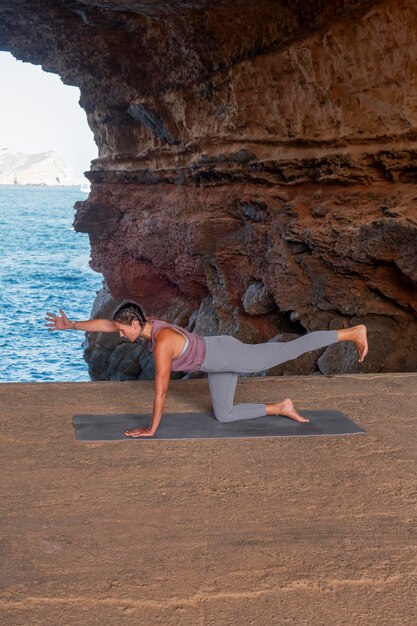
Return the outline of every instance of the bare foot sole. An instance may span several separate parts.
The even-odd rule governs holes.
[[[368,351],[367,333],[367,329],[365,325],[362,324],[357,327],[357,337],[355,341],[356,346],[358,350],[359,356],[359,362],[363,361]]]
[[[295,408],[293,402],[288,398],[283,401],[283,402],[276,405],[277,415],[285,416],[298,422],[311,422],[308,418],[303,417]]]

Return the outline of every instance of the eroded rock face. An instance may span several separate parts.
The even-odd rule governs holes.
[[[39,64],[81,88],[81,100],[100,151],[87,175],[93,186],[88,200],[76,204],[75,229],[90,233],[93,269],[102,272],[113,298],[132,298],[141,303],[147,314],[166,319],[203,334],[233,334],[243,341],[253,342],[363,322],[370,328],[371,346],[366,362],[358,367],[352,346],[332,345],[313,364],[305,361],[306,372],[395,371],[417,370],[417,357],[413,339],[417,330],[417,272],[416,155],[417,89],[414,77],[417,69],[417,6],[409,0],[318,2],[277,2],[273,0],[222,2],[153,0],[114,2],[34,0],[30,2],[5,1],[0,8],[0,44],[21,59]],[[304,373],[299,362],[284,366],[285,373]],[[135,376],[146,376],[152,366],[141,364]]]

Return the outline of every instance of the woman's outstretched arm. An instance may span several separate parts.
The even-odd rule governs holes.
[[[62,309],[60,308],[61,317],[49,312],[45,318],[48,323],[44,325],[47,326],[49,331],[60,330],[77,330],[93,332],[118,332],[117,328],[112,320],[104,319],[97,319],[82,321],[70,321]]]

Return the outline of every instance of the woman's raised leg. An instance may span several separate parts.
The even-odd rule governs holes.
[[[257,373],[297,358],[303,354],[342,341],[353,341],[357,347],[360,363],[364,359],[368,350],[366,327],[362,324],[349,329],[318,331],[308,333],[294,340],[285,342],[269,342],[257,344],[246,344],[233,337],[227,336],[217,336],[215,348],[221,352],[221,360],[208,355],[205,371],[217,371],[215,364],[218,360],[222,363],[222,372],[245,373]],[[210,367],[212,360],[215,367]]]
[[[338,341],[338,335],[336,330],[329,331],[317,331],[309,333],[294,340],[285,342],[269,342],[257,344],[248,344],[229,336],[219,336],[216,348],[222,352],[221,362],[227,362],[229,367],[225,371],[239,373],[257,373],[294,359],[307,352],[327,346]],[[210,364],[211,359],[208,358],[208,371],[211,371]]]

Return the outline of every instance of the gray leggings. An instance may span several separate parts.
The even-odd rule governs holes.
[[[204,337],[206,345],[206,355],[199,371],[208,372],[208,382],[215,416],[218,421],[227,422],[250,419],[266,415],[266,405],[249,403],[233,405],[234,397],[239,373],[254,373],[263,371],[280,364],[294,359],[306,352],[325,347],[338,341],[338,335],[336,330],[328,331],[314,331],[289,342],[271,342],[256,344],[246,344],[234,337],[226,335]]]

